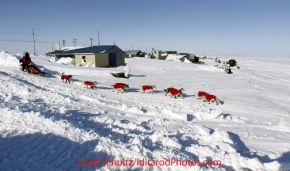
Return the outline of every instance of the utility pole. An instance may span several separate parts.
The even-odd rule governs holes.
[[[65,45],[66,41],[64,40],[62,40],[63,43],[63,47],[65,47]]]
[[[73,41],[75,47],[76,45],[77,39],[73,38]]]
[[[91,38],[90,37],[91,45],[92,47],[92,43],[93,39]]]
[[[35,42],[34,33],[34,29],[32,29],[33,33],[32,32],[33,37],[34,49],[34,55],[36,55],[35,48]]]

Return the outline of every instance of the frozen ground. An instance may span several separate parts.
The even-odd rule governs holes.
[[[13,55],[3,50],[0,55],[0,168],[4,170],[136,170],[284,170],[290,169],[290,104],[290,58],[236,58],[241,69],[232,68],[233,74],[227,74],[213,66],[215,61],[209,60],[203,60],[206,65],[197,65],[185,62],[156,60],[140,58],[126,59],[126,64],[131,68],[130,79],[115,78],[108,73],[122,71],[124,67],[108,68],[79,67],[57,63],[47,57],[39,56],[32,56],[32,60],[40,68],[47,73],[47,78],[28,74],[19,70],[18,61],[20,54]],[[113,158],[119,160],[125,159],[166,160],[173,158],[180,160],[221,160],[222,166],[177,166],[175,162],[169,166],[141,166],[136,164],[129,166],[102,166],[105,162]],[[195,94],[201,90],[206,91],[219,97],[222,101],[221,105],[209,104],[196,99]],[[164,93],[163,89],[171,86],[185,89],[183,98],[174,99]],[[129,84],[128,93],[119,94],[112,91],[111,85],[117,82],[123,82]],[[144,84],[156,84],[155,94],[141,93],[140,88]],[[80,83],[86,80],[95,81],[99,83],[94,90],[84,88]],[[64,83],[59,79],[62,72],[73,75],[73,82],[69,84]],[[98,165],[84,166],[88,160],[100,159]]]

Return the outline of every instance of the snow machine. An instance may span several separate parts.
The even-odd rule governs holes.
[[[232,74],[231,68],[229,67],[225,67],[224,71],[228,74]]]
[[[237,61],[234,59],[230,59],[228,60],[223,62],[225,66],[226,65],[229,65],[231,67],[237,66]]]

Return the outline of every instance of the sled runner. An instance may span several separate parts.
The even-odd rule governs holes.
[[[118,73],[109,73],[115,77],[120,78],[129,78],[124,76],[126,75],[122,72]]]

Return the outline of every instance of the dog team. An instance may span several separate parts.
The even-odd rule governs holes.
[[[207,101],[208,101],[210,105],[211,100],[212,101],[213,101],[218,105],[219,102],[220,104],[220,99],[216,97],[216,96],[203,91],[199,91],[196,95],[197,100],[202,98],[204,102]],[[180,89],[172,88],[174,87],[170,87],[166,89],[163,90],[166,92],[165,96],[169,93],[171,94],[171,98],[174,97],[175,99],[179,96],[182,98],[183,91],[186,91],[182,88]],[[124,83],[116,83],[110,86],[114,87],[113,88],[113,92],[121,93],[126,92],[129,87],[129,85]],[[144,93],[147,91],[153,94],[153,89],[158,87],[155,86],[157,85],[140,85],[140,89],[142,90],[142,93]],[[85,88],[89,88],[94,89],[94,86],[98,84],[96,81],[84,81]],[[64,75],[64,73],[62,73],[61,78],[62,81],[66,83],[69,82],[70,84],[70,80],[72,77],[72,75]]]

